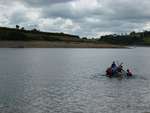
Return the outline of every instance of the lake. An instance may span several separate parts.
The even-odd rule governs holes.
[[[150,48],[142,47],[138,47],[131,49],[60,49],[39,49],[15,49],[17,48],[11,49],[0,49],[0,113],[137,113],[150,112],[150,59]],[[114,60],[120,63],[123,62],[124,69],[130,68],[134,74],[134,77],[130,78],[125,78],[121,79],[115,78],[109,78],[104,76],[106,68],[110,66],[113,60]]]

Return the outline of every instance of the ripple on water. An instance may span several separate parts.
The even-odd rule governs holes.
[[[149,74],[145,74],[144,72],[149,69],[150,65],[149,61],[145,61],[145,59],[149,59],[148,52],[149,54],[149,49],[144,49],[147,54],[141,53],[144,51],[135,50],[129,49],[123,50],[119,49],[22,49],[0,50],[1,55],[0,58],[0,113],[139,113],[146,112],[150,111],[150,79]],[[132,69],[138,73],[134,76],[130,78],[125,78],[121,79],[115,78],[109,78],[103,75],[105,69],[113,59],[118,59],[125,62],[125,64],[131,65],[131,67],[136,67]],[[137,72],[144,73],[142,75]],[[143,69],[140,68],[145,66],[145,68]]]

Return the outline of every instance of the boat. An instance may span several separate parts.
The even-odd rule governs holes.
[[[131,71],[129,70],[131,69],[127,69],[127,71],[124,70],[122,64],[124,63],[118,64],[120,63],[116,63],[119,65],[117,67],[114,60],[111,66],[112,67],[107,68],[106,71],[106,75],[109,77],[131,77],[133,75]]]
[[[125,70],[121,70],[121,72],[116,71],[116,72],[112,74],[112,69],[111,68],[107,68],[106,72],[106,76],[111,77],[126,77],[127,75],[126,71]]]

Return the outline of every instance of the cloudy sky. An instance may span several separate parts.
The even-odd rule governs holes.
[[[84,36],[93,37],[91,36],[99,37],[100,35],[112,33],[124,33],[129,32],[135,30],[135,31],[150,30],[150,0],[0,0],[0,26],[11,27],[15,27],[16,24],[23,26],[27,29],[31,29],[35,27],[43,31],[57,32],[61,32],[79,35]]]

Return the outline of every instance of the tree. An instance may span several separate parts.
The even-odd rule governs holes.
[[[34,28],[30,31],[33,32],[40,32],[35,28]]]
[[[86,40],[87,40],[87,37],[84,37],[81,39]]]
[[[130,34],[131,37],[135,37],[136,33],[135,31],[132,31]]]
[[[24,26],[23,28],[22,26],[21,30],[25,30]]]
[[[19,29],[20,26],[18,25],[16,25],[16,29]]]

